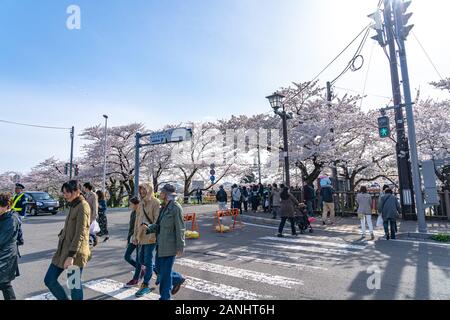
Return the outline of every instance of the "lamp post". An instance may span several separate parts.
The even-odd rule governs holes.
[[[293,118],[292,113],[287,113],[285,109],[285,105],[283,103],[284,95],[278,93],[274,93],[273,95],[266,97],[269,101],[274,111],[274,113],[282,118],[283,132],[283,136],[284,144],[283,151],[285,174],[285,184],[289,189],[290,185],[290,176],[289,169],[290,165],[289,160],[288,139],[287,130],[287,120]],[[279,110],[282,109],[282,111]]]
[[[103,116],[105,119],[104,138],[104,154],[103,173],[103,182],[102,189],[105,194],[106,192],[106,169],[107,151],[107,131],[108,117],[107,115],[103,115]]]

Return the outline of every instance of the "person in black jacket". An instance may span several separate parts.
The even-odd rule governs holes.
[[[20,227],[20,221],[16,214],[10,211],[10,206],[11,196],[6,193],[1,193],[0,196],[0,290],[3,294],[5,300],[16,300],[15,294],[11,282],[19,275],[18,262],[18,239]]]
[[[219,205],[219,210],[223,211],[227,209],[227,194],[225,191],[223,186],[220,186],[219,190],[216,195],[216,198]]]

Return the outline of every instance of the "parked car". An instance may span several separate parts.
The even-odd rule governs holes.
[[[40,192],[36,191],[34,192],[26,192],[27,202],[27,210],[30,215],[37,215],[40,213],[51,213],[52,215],[56,215],[60,206],[59,202],[53,198],[46,192]]]

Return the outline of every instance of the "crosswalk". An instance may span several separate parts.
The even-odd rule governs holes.
[[[311,235],[305,235],[298,237],[286,237],[264,236],[254,239],[245,245],[236,246],[225,250],[215,249],[197,253],[188,254],[184,257],[176,260],[175,268],[182,273],[186,280],[183,286],[181,297],[195,299],[255,300],[266,300],[275,299],[274,290],[296,290],[302,288],[312,275],[319,273],[331,273],[334,266],[348,258],[360,254],[370,245],[366,242],[354,243],[348,243],[339,238]],[[157,288],[144,297],[138,299],[134,296],[138,288],[127,288],[124,283],[115,279],[103,278],[83,283],[85,288],[115,300],[159,300],[159,294]],[[51,293],[44,293],[39,295],[28,298],[28,300],[55,300]]]

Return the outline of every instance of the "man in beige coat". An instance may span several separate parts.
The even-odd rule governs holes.
[[[160,201],[154,196],[153,187],[149,184],[144,184],[139,186],[139,193],[142,200],[138,208],[137,212],[133,237],[133,243],[139,247],[138,249],[140,264],[145,267],[145,275],[140,289],[136,294],[137,297],[141,297],[151,292],[149,285],[153,273],[154,265],[154,256],[156,245],[156,234],[146,234],[147,229],[146,226],[156,223],[159,215],[160,207]]]

